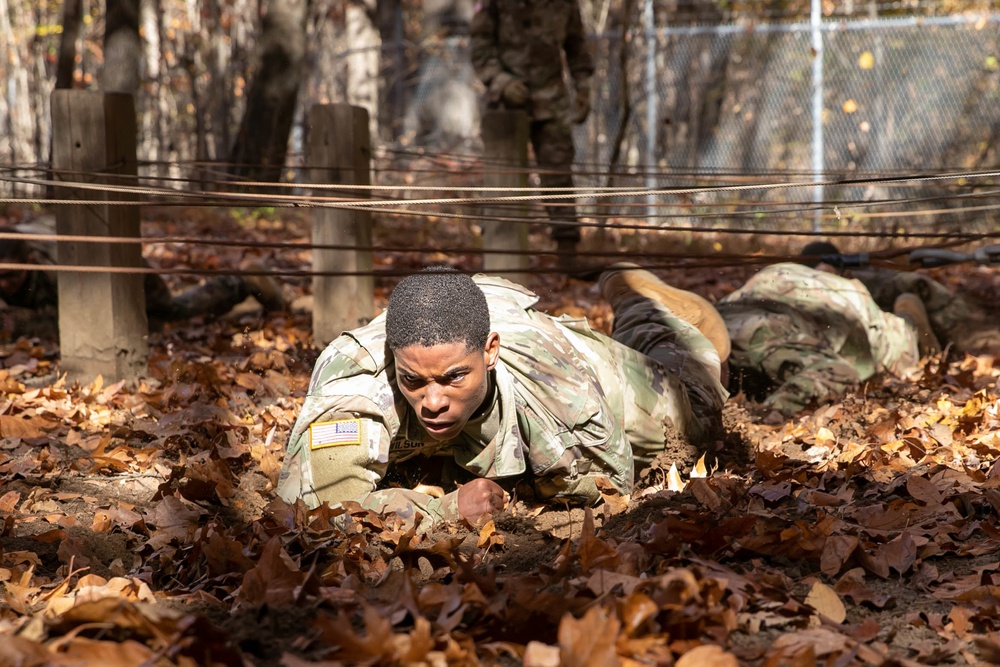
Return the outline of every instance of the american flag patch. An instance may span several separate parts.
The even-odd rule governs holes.
[[[314,450],[329,447],[361,444],[362,432],[361,419],[346,419],[333,421],[313,423],[310,427],[310,449]]]

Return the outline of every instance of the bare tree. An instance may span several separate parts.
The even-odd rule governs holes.
[[[100,79],[101,90],[108,92],[138,93],[140,84],[140,70],[142,55],[142,47],[139,35],[139,0],[106,0],[106,20],[104,42],[104,65]]]
[[[310,0],[267,0],[261,25],[260,60],[256,75],[249,88],[246,109],[231,154],[231,173],[256,181],[276,182],[280,179],[287,152],[287,145],[293,123],[297,97],[303,75],[306,56],[306,23]]]
[[[62,29],[60,40],[60,46],[58,54],[56,84],[56,89],[67,89],[72,87],[77,52],[76,46],[79,36],[82,18],[82,0],[63,0]]]

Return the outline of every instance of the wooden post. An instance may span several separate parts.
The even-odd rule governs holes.
[[[525,189],[528,183],[527,164],[527,147],[529,136],[529,121],[524,111],[511,111],[489,110],[483,116],[481,133],[484,146],[484,187],[508,187]],[[487,272],[506,271],[500,275],[515,282],[524,283],[528,266],[528,223],[494,220],[498,217],[523,217],[527,208],[525,204],[510,203],[504,204],[487,204],[481,208],[484,250],[514,250],[518,254],[495,254],[487,252],[483,257],[483,271]],[[517,193],[496,193],[484,192],[482,196],[509,196]]]
[[[71,380],[90,382],[99,374],[109,381],[130,380],[146,372],[148,322],[145,310],[144,279],[142,274],[82,272],[61,272],[57,273],[61,364]],[[136,118],[132,95],[75,90],[55,90],[52,95],[53,144],[52,163],[56,179],[84,181],[101,185],[135,185],[136,165]],[[58,235],[140,237],[140,207],[103,204],[107,199],[128,199],[129,195],[57,186],[56,197],[81,199],[81,204],[61,206],[56,210],[56,226]],[[57,260],[60,264],[112,267],[143,267],[140,243],[62,242],[57,245]]]
[[[374,317],[374,282],[370,272],[373,266],[371,248],[372,242],[371,213],[364,210],[316,207],[314,211],[312,238],[314,245],[343,245],[358,248],[345,250],[313,249],[312,266],[316,272],[333,271],[368,273],[355,276],[313,276],[313,334],[316,345],[325,345],[343,332],[365,324]],[[314,105],[310,110],[306,162],[310,166],[309,181],[313,183],[369,185],[371,155],[369,121],[367,109],[346,104]],[[363,198],[368,197],[368,191],[338,191],[320,191],[319,195]]]

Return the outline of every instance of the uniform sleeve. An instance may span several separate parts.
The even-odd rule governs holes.
[[[852,386],[861,382],[860,374],[847,360],[837,355],[824,353],[813,349],[799,349],[781,348],[763,360],[764,371],[780,385],[765,399],[764,406],[788,416],[794,414],[814,402],[824,402],[841,396]]]
[[[408,489],[386,489],[371,493],[360,503],[366,508],[378,512],[393,512],[407,521],[414,519],[418,512],[424,516],[427,520],[420,528],[428,528],[434,524],[442,522],[458,522],[461,518],[458,512],[457,490],[438,498]]]
[[[473,17],[470,27],[471,61],[477,76],[487,88],[487,101],[492,104],[499,102],[506,86],[516,78],[505,71],[500,60],[497,39],[498,26],[497,21],[497,9],[495,0],[484,0]]]
[[[583,26],[579,5],[576,0],[572,0],[569,23],[567,27],[564,48],[570,73],[577,87],[582,84],[589,85],[589,80],[593,74],[594,68],[590,45]]]
[[[592,419],[575,427],[571,433],[560,434],[546,433],[540,429],[530,435],[529,459],[534,473],[533,485],[540,500],[560,498],[575,503],[594,505],[602,497],[597,485],[597,478],[604,478],[623,494],[631,494],[634,482],[635,462],[631,444],[616,422],[609,422],[596,414]]]

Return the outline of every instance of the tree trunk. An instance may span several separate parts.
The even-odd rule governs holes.
[[[381,40],[381,65],[382,97],[379,109],[379,126],[383,139],[391,141],[399,136],[405,114],[405,98],[404,83],[406,76],[403,31],[403,9],[401,0],[378,0],[376,12],[376,21]]]
[[[22,36],[34,30],[34,18],[31,13],[31,4],[21,0],[0,0],[0,52],[5,60],[0,68],[0,94],[2,94],[0,114],[0,150],[7,154],[2,159],[9,164],[31,165],[38,161],[35,138],[36,122],[32,105],[30,49],[27,41]],[[31,194],[35,193],[34,186],[20,186],[16,184],[0,183],[0,192],[7,192],[8,187]]]
[[[231,173],[255,181],[278,182],[281,176],[294,117],[297,96],[303,74],[306,54],[306,21],[310,0],[269,0],[261,25],[260,62],[255,78],[248,90],[247,105],[231,154]]]
[[[142,57],[141,41],[139,37],[139,0],[106,0],[106,19],[104,45],[104,65],[100,79],[101,91],[137,94],[140,84],[140,65]]]
[[[56,89],[67,89],[73,87],[73,75],[77,53],[76,46],[80,30],[82,14],[82,0],[63,0],[62,30],[57,64]]]

